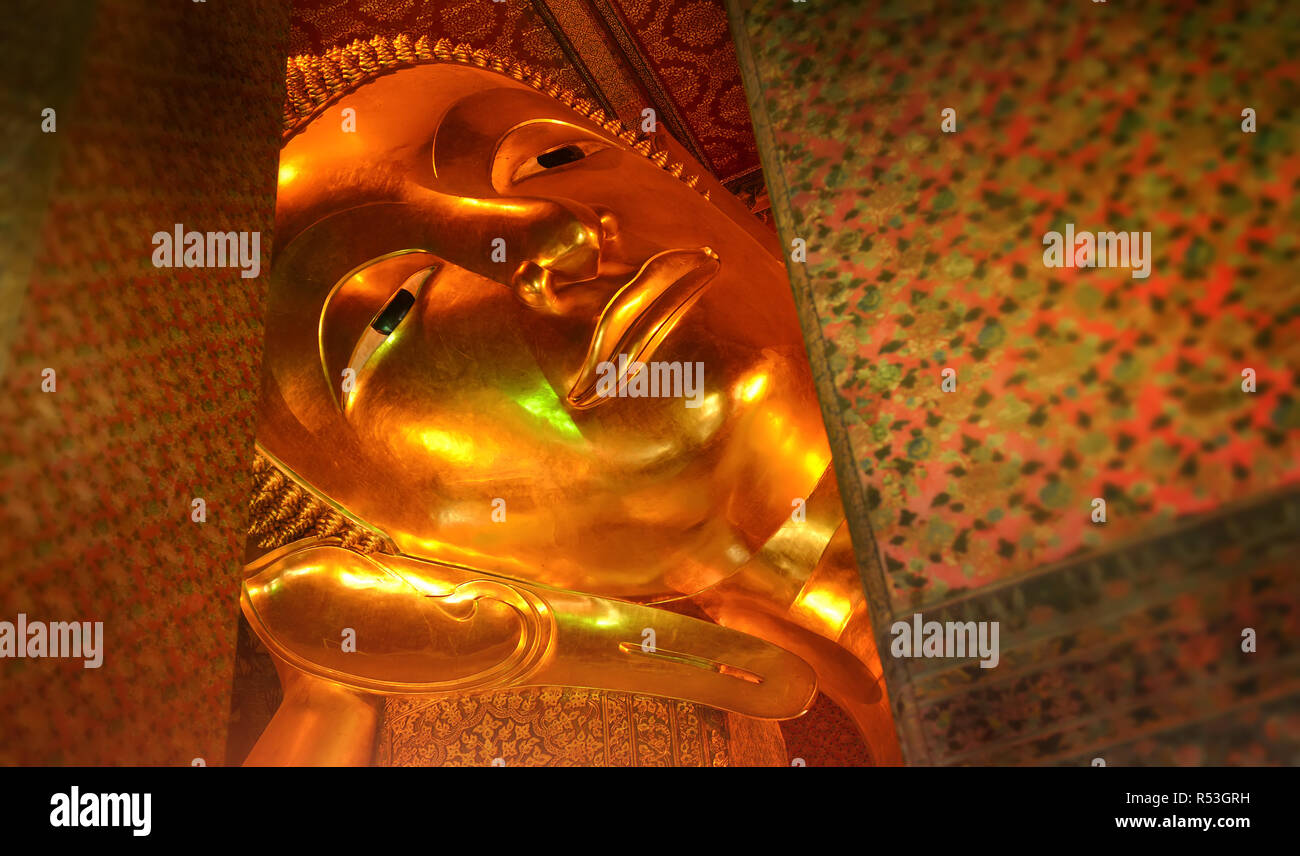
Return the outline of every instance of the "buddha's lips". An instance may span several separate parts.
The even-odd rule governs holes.
[[[618,363],[619,355],[627,355],[626,365],[618,378],[619,388],[627,381],[627,370],[636,362],[647,362],[682,314],[704,290],[720,269],[720,259],[712,249],[705,247],[697,249],[680,249],[663,251],[647,260],[638,273],[612,297],[597,320],[589,347],[578,376],[567,396],[570,405],[580,409],[593,407],[606,400],[596,390],[601,363]]]

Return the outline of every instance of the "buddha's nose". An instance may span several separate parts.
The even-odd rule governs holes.
[[[541,243],[541,251],[522,261],[513,272],[510,285],[520,300],[531,308],[550,314],[563,312],[562,293],[567,287],[594,280],[600,273],[602,258],[611,243],[617,241],[618,225],[613,212],[600,206],[587,206],[567,201],[560,204],[571,217],[567,219],[562,215],[556,218],[546,240]]]
[[[581,288],[564,293],[571,286],[594,281],[604,273],[623,273],[620,263],[607,264],[611,256],[620,256],[617,220],[610,210],[562,198],[518,197],[473,197],[444,193],[419,187],[405,193],[399,210],[384,213],[382,228],[373,219],[382,215],[374,208],[359,208],[365,234],[374,233],[375,241],[424,249],[469,270],[511,288],[522,302],[536,310],[556,314],[569,311],[591,299]]]

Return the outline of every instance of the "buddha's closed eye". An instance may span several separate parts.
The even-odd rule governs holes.
[[[377,332],[386,336],[392,333],[405,316],[415,301],[414,293],[405,288],[400,288],[390,299],[371,322],[370,327]]]
[[[535,175],[580,161],[605,145],[593,141],[569,143],[552,148],[538,155],[524,160],[515,171],[511,181],[517,183]]]
[[[354,378],[373,354],[399,326],[416,302],[416,295],[436,271],[436,266],[419,270],[407,278],[374,316],[353,351],[348,366]],[[352,398],[350,386],[342,402],[345,408]]]
[[[585,157],[585,153],[578,147],[574,145],[567,145],[541,155],[536,158],[539,165],[547,169],[575,161]]]

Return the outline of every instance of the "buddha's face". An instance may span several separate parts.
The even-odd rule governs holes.
[[[351,514],[389,535],[403,552],[572,589],[630,598],[656,599],[694,592],[727,576],[771,536],[824,473],[830,457],[786,274],[770,236],[711,178],[695,189],[561,103],[505,76],[473,67],[443,64],[406,69],[371,82],[328,108],[282,151],[259,442],[274,458]]]

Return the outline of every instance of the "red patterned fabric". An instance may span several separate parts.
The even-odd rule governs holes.
[[[78,69],[68,105],[58,113],[57,132],[36,143],[60,147],[46,206],[19,212],[24,221],[42,225],[0,395],[0,620],[103,621],[105,657],[97,670],[67,659],[0,659],[0,764],[185,764],[222,758],[228,716],[262,328],[262,279],[243,279],[238,269],[157,269],[151,264],[153,234],[181,222],[187,229],[261,231],[262,270],[269,265],[288,9],[254,0],[172,4],[102,0],[80,55],[34,57]],[[5,51],[43,47],[19,29]],[[196,496],[206,501],[206,523],[192,522],[190,505]],[[56,392],[41,391],[44,368],[56,370]]]
[[[1300,707],[1295,671],[1300,575],[1282,570],[1300,559],[1300,400],[1300,320],[1295,225],[1300,217],[1300,8],[1293,4],[1163,2],[1124,4],[947,0],[809,3],[757,0],[741,4],[742,70],[759,107],[755,122],[782,237],[807,241],[807,262],[789,265],[822,394],[835,416],[828,424],[883,656],[896,619],[1000,621],[1003,662],[993,670],[962,661],[885,658],[889,689],[910,761],[939,763],[1084,763],[1106,750],[1140,763],[1223,762],[1248,756],[1296,764],[1297,743],[1280,732]],[[1045,267],[1043,236],[1067,228],[1151,233],[1150,277],[1134,279],[1129,268]],[[1244,711],[1269,726],[1243,745],[1235,724]],[[1241,651],[1243,628],[1258,633],[1258,652]],[[1243,129],[1243,109],[1252,108],[1258,126]],[[1106,503],[1105,522],[1093,518],[1098,498]]]
[[[725,181],[761,168],[724,4],[718,0],[607,0],[615,8],[648,65],[648,70],[661,84],[697,140],[714,174]]]

